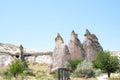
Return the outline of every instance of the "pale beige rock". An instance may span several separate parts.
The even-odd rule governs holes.
[[[78,34],[76,34],[73,30],[71,33],[70,39],[68,45],[69,51],[71,55],[71,59],[73,60],[74,59],[80,59],[80,58],[84,59],[85,57],[85,52],[83,48],[83,46],[78,38]]]
[[[67,45],[65,45],[63,40],[61,36],[60,35],[59,33],[55,39],[55,44],[56,42],[54,50],[52,57],[52,70],[59,68],[61,68],[65,67],[66,64],[69,59],[70,61],[70,55]]]
[[[103,50],[103,49],[98,40],[98,39],[95,34],[91,34],[87,28],[85,35],[84,33],[85,39],[83,42],[83,47],[86,53],[86,60],[90,62],[92,62],[96,57],[96,55],[98,51]]]

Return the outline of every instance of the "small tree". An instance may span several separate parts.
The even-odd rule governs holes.
[[[10,74],[11,74],[17,79],[19,75],[21,75],[26,68],[25,69],[24,62],[20,61],[22,60],[17,59],[16,58],[14,63],[10,65],[9,70]]]
[[[99,51],[97,54],[97,56],[95,60],[93,62],[93,67],[98,69],[98,68],[104,71],[105,72],[107,72],[109,78],[111,76],[109,75],[113,72],[116,72],[119,68],[119,61],[117,57],[113,56],[111,56],[109,51]]]

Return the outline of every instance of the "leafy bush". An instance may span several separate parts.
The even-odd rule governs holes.
[[[25,69],[26,69],[24,65],[24,62],[20,61],[22,60],[16,59],[15,58],[15,62],[11,64],[8,70],[12,76],[16,78],[16,80],[18,76],[22,74]]]
[[[70,76],[74,78],[76,78],[80,75],[75,71],[73,71]]]
[[[73,77],[82,77],[86,78],[95,77],[95,73],[93,69],[92,70],[92,65],[89,63],[85,61],[84,61],[80,64],[78,64],[77,68],[75,70],[71,75]]]
[[[81,63],[83,60],[81,59],[77,59],[73,60],[69,60],[67,64],[66,63],[66,67],[72,70],[73,72],[77,67],[77,65]]]
[[[97,69],[100,69],[108,74],[108,77],[110,77],[110,74],[118,71],[119,69],[119,61],[117,57],[115,56],[111,56],[109,51],[99,51],[97,54],[97,56],[95,60],[93,62],[93,67]]]

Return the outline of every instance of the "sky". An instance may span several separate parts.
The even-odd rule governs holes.
[[[60,33],[64,40],[65,44],[68,44],[70,38],[70,34],[73,29],[78,35],[81,42],[85,39],[84,34],[86,29],[89,29],[90,32],[96,34],[97,38],[98,36],[99,41],[102,46],[104,50],[116,51],[120,51],[120,0],[0,0],[0,43],[9,43],[14,44],[19,46],[21,44],[25,47],[31,49],[35,49],[43,51],[46,50],[53,50],[55,46],[55,42],[54,40],[58,32],[59,33]]]

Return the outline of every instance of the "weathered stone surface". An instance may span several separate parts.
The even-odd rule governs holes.
[[[0,43],[0,66],[7,66],[12,63],[13,60],[14,62],[14,58],[16,54],[17,58],[21,58],[20,59],[24,56],[20,54],[20,50],[19,46],[18,46],[11,44]],[[52,56],[53,51],[44,51],[32,50],[24,48],[24,52],[25,54],[29,54],[31,56],[25,56],[25,60],[29,61],[35,63],[33,62],[41,63],[45,63],[49,64],[52,63],[52,59],[51,54]]]
[[[99,50],[103,50],[103,49],[99,42],[98,43],[98,39],[95,34],[91,34],[88,29],[86,29],[86,33],[84,34],[85,38],[85,40],[83,42],[83,47],[86,53],[86,60],[90,62],[94,60],[96,56],[96,54]]]
[[[27,60],[31,62],[46,63],[50,64],[50,66],[51,67],[47,70],[55,69],[61,67],[65,67],[66,62],[71,59],[77,59],[81,58],[85,59],[90,62],[94,60],[96,56],[96,54],[99,50],[103,50],[99,42],[98,43],[98,39],[95,34],[91,34],[88,29],[87,31],[86,29],[86,33],[83,35],[85,36],[85,40],[84,40],[82,45],[80,41],[78,38],[78,34],[76,34],[73,30],[71,33],[70,39],[68,43],[68,46],[64,44],[63,38],[62,38],[59,33],[55,39],[55,47],[54,52],[51,52],[51,54],[46,55],[46,53],[50,53],[48,51],[46,52],[40,52],[35,50],[31,50],[24,48],[24,53],[27,54],[29,53],[30,56],[25,56],[25,60]],[[20,53],[19,46],[13,45],[12,44],[8,44],[0,43],[0,65],[2,66],[7,65],[12,62],[13,57],[11,56],[18,54],[16,53]],[[52,54],[52,58],[51,56]],[[49,63],[53,63],[51,64]],[[6,53],[3,53],[4,52]],[[41,54],[42,53],[44,54]]]
[[[25,61],[24,50],[23,46],[21,44],[19,48],[20,49],[19,58],[20,60]]]
[[[61,68],[65,67],[65,63],[66,64],[69,59],[70,61],[70,55],[67,45],[65,45],[63,40],[61,36],[60,35],[59,33],[55,39],[55,44],[56,42],[54,50],[52,57],[52,70],[59,68]]]
[[[0,54],[0,67],[5,66],[6,66],[12,63],[13,59],[10,55],[4,54]]]
[[[78,34],[76,34],[73,30],[71,33],[70,39],[68,45],[69,51],[71,55],[71,59],[80,59],[80,58],[84,59],[85,57],[85,52],[83,48],[83,46],[78,38]]]
[[[25,57],[25,61],[26,60],[32,63],[38,62],[36,63],[42,63],[51,64],[52,62],[52,56],[50,55],[39,55],[35,56],[31,56]]]

